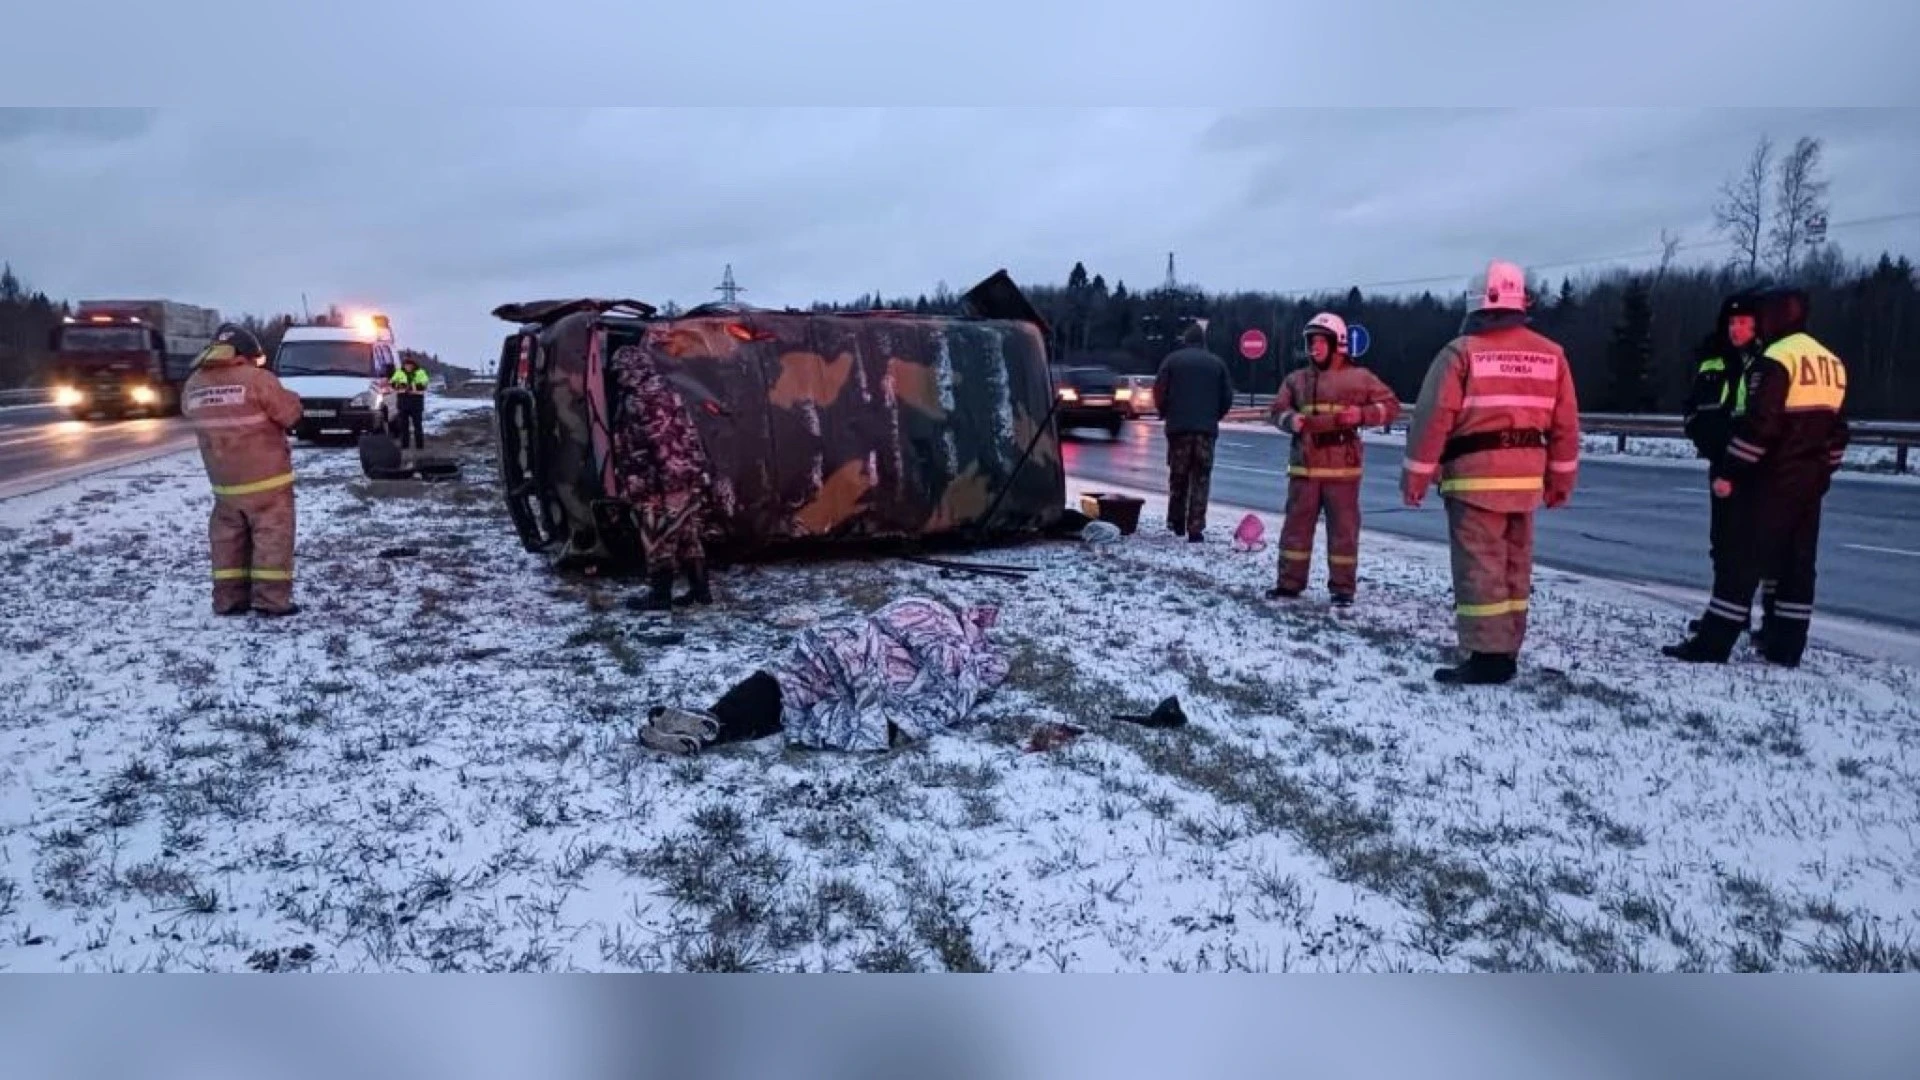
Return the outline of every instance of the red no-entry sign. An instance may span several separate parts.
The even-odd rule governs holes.
[[[1249,329],[1242,334],[1239,339],[1239,349],[1242,356],[1249,360],[1256,360],[1264,356],[1268,347],[1268,341],[1266,335],[1258,329]]]

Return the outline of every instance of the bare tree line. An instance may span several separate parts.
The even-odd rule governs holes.
[[[1829,184],[1820,174],[1823,145],[1818,138],[1803,136],[1775,163],[1772,138],[1762,135],[1742,169],[1724,183],[1713,211],[1715,226],[1735,248],[1729,264],[1750,279],[1759,279],[1764,269],[1782,279],[1792,278],[1805,255],[1823,241],[1828,212],[1827,195]]]

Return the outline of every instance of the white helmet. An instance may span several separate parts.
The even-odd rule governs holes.
[[[1502,311],[1525,312],[1527,305],[1525,271],[1516,263],[1500,260],[1490,262],[1485,273],[1473,281],[1467,297],[1468,311]]]
[[[1339,352],[1345,351],[1348,346],[1348,328],[1343,318],[1333,313],[1322,312],[1311,319],[1302,331],[1302,339],[1309,339],[1316,334],[1324,334],[1331,338],[1334,351]]]

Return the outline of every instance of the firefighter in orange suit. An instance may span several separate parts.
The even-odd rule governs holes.
[[[1446,684],[1497,684],[1512,679],[1525,633],[1530,592],[1534,512],[1543,500],[1550,509],[1565,505],[1575,487],[1579,445],[1578,409],[1573,380],[1561,346],[1527,326],[1524,270],[1510,262],[1495,261],[1472,296],[1462,334],[1443,347],[1428,371],[1410,428],[1401,487],[1406,505],[1417,508],[1437,473],[1448,516],[1457,635],[1467,658],[1457,666],[1434,671],[1434,679]]]
[[[1286,513],[1281,535],[1278,586],[1267,595],[1285,599],[1297,598],[1305,589],[1312,556],[1315,529],[1324,511],[1327,524],[1329,590],[1334,606],[1350,606],[1356,592],[1360,517],[1359,494],[1365,456],[1360,427],[1388,425],[1399,413],[1398,396],[1370,371],[1349,361],[1347,327],[1343,319],[1329,312],[1314,316],[1303,332],[1311,366],[1291,373],[1283,382],[1270,409],[1274,424],[1292,435]]]
[[[212,560],[213,608],[217,615],[237,615],[252,610],[276,616],[296,613],[292,590],[295,525],[294,479],[287,433],[303,416],[299,398],[263,367],[264,353],[255,337],[244,329],[230,324],[220,327],[211,343],[201,354],[182,391],[182,412],[194,429],[215,498],[208,530]]]

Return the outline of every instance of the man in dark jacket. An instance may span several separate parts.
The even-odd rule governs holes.
[[[1225,361],[1205,348],[1205,327],[1195,323],[1182,334],[1182,347],[1165,358],[1155,379],[1154,398],[1164,422],[1164,434],[1168,445],[1169,491],[1167,522],[1170,532],[1185,534],[1191,543],[1203,542],[1215,446],[1221,422],[1231,407],[1234,390]]]

